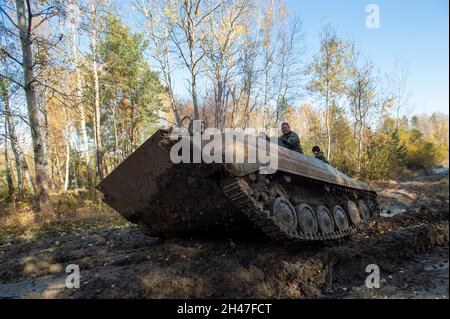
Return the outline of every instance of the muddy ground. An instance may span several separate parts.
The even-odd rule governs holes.
[[[81,228],[73,231],[48,233],[45,238],[30,241],[22,240],[0,239],[0,298],[266,298],[448,298],[448,235],[449,195],[448,172],[408,178],[404,180],[379,183],[375,185],[383,211],[383,217],[369,225],[369,230],[337,242],[306,244],[296,247],[288,247],[263,241],[239,238],[225,239],[175,239],[163,241],[142,235],[134,226],[109,227],[88,230]],[[79,289],[66,289],[66,267],[71,263],[79,266],[81,278]],[[380,288],[366,288],[365,281],[368,275],[365,268],[370,264],[376,264],[380,270]]]

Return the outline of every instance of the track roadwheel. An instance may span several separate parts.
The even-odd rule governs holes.
[[[361,219],[359,210],[355,203],[351,200],[349,200],[351,199],[347,200],[347,212],[350,219],[353,224],[355,225],[361,222]]]
[[[370,211],[367,205],[364,200],[360,199],[359,201],[358,199],[358,206],[360,213],[361,218],[364,220],[370,219],[371,216]]]
[[[297,219],[294,207],[292,205],[288,200],[282,197],[278,197],[271,203],[270,208],[271,216],[278,225],[281,228],[288,233],[295,233],[297,225]]]
[[[318,223],[316,215],[313,209],[307,204],[301,204],[297,206],[296,205],[295,210],[297,214],[298,223],[300,230],[306,234],[316,234],[318,231]]]
[[[317,208],[317,218],[319,227],[321,232],[325,234],[328,233],[332,233],[334,230],[334,224],[332,215],[328,209],[328,208],[322,205]]]
[[[336,226],[339,231],[344,230],[348,228],[348,219],[346,214],[344,210],[341,206],[337,205],[335,205],[333,209],[333,218]]]

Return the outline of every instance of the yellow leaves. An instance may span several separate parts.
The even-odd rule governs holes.
[[[166,8],[164,8],[163,13],[164,16],[165,14],[166,19],[170,21],[175,22],[178,18],[178,13],[175,9],[174,11],[170,6]],[[158,16],[156,21],[155,21],[158,25],[160,22],[161,18],[163,18],[161,14],[161,17]]]
[[[165,11],[164,12],[165,18],[168,22],[170,24],[172,24],[176,22],[179,16],[176,10],[172,11],[171,9],[167,8],[163,10]],[[160,21],[164,19],[163,15],[159,15],[161,16],[157,16],[155,20],[155,24],[158,25],[161,23],[165,23]]]
[[[284,111],[283,116],[287,122],[292,123],[294,123],[297,117],[296,111],[294,107],[292,106],[288,106],[286,110]]]
[[[283,18],[284,18],[288,16],[288,12],[287,8],[285,4],[281,4],[278,11],[280,17]]]
[[[235,31],[236,35],[240,36],[242,35],[246,35],[248,34],[248,30],[247,26],[243,25],[238,25],[240,26],[237,26]]]

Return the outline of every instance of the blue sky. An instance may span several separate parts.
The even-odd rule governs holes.
[[[449,4],[448,0],[385,0],[381,1],[347,0],[285,0],[290,14],[299,16],[302,20],[309,48],[309,54],[313,54],[318,51],[319,42],[318,38],[321,30],[322,23],[327,22],[334,27],[339,37],[355,41],[357,47],[363,55],[371,59],[382,74],[394,72],[396,59],[408,68],[408,88],[411,95],[410,104],[414,109],[414,113],[430,113],[437,111],[449,114]],[[380,10],[380,29],[370,29],[366,27],[365,21],[368,14],[365,10],[368,4],[377,4]]]
[[[285,0],[290,15],[300,17],[304,28],[308,49],[304,62],[310,62],[313,55],[317,53],[319,48],[319,37],[323,23],[328,23],[335,29],[338,36],[342,39],[354,41],[361,54],[371,60],[381,75],[392,74],[395,70],[395,61],[399,61],[408,71],[408,91],[411,96],[406,112],[430,114],[438,111],[449,115],[449,0],[308,0]],[[377,4],[380,10],[380,29],[367,29],[365,22],[368,15],[365,7],[370,4]],[[136,24],[134,13],[130,9],[133,3],[125,0],[116,0],[124,10],[119,13],[128,24]],[[178,96],[187,97],[186,82],[183,74],[175,74],[175,91]]]

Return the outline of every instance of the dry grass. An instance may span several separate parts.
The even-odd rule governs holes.
[[[102,203],[98,194],[82,190],[76,190],[65,193],[57,193],[50,196],[55,210],[55,214],[49,214],[45,212],[35,212],[35,205],[32,200],[28,198],[5,205],[0,206],[0,239],[21,239],[32,240],[40,238],[46,235],[49,231],[66,232],[76,231],[80,229],[101,228],[124,226],[130,224],[125,220],[119,214],[103,203]]]

